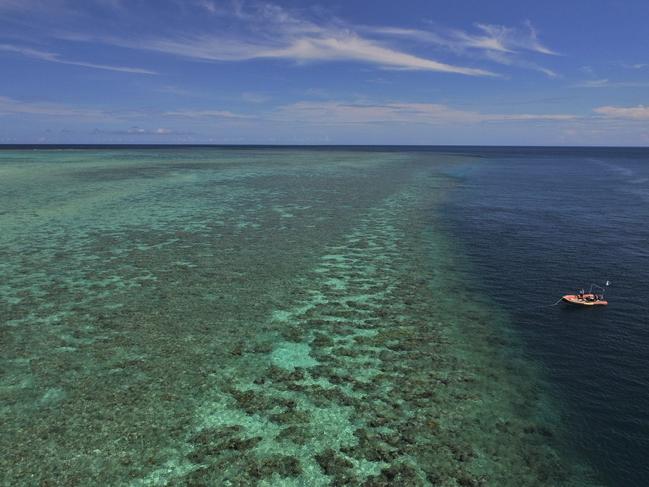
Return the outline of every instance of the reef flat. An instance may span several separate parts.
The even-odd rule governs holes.
[[[518,340],[507,330],[506,317],[483,298],[471,293],[459,243],[450,241],[435,223],[438,204],[456,183],[446,170],[476,161],[455,155],[399,152],[285,149],[248,150],[180,149],[0,153],[2,197],[0,268],[2,361],[1,396],[0,468],[6,485],[390,485],[497,486],[595,485],[591,473],[569,454],[558,418],[534,368],[517,354]]]

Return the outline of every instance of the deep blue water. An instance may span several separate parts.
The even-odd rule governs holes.
[[[457,171],[458,187],[445,208],[445,225],[463,243],[475,274],[477,285],[497,303],[508,310],[514,329],[520,334],[527,355],[539,365],[559,401],[576,448],[581,451],[609,485],[630,487],[649,485],[649,269],[649,149],[497,149],[473,150],[482,162]],[[607,308],[577,309],[564,305],[550,306],[562,295],[593,283],[603,284],[612,281],[607,294],[610,304]]]

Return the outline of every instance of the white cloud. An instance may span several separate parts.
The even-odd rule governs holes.
[[[44,101],[24,101],[0,95],[0,116],[26,116],[40,119],[51,117],[55,119],[71,119],[84,121],[119,121],[130,120],[134,121],[144,119],[160,113],[142,110],[126,110],[113,108],[109,109],[95,108],[80,106],[75,106],[63,103],[50,102]]]
[[[17,115],[37,116],[61,118],[71,118],[83,120],[120,121],[132,121],[136,123],[142,123],[137,120],[155,119],[157,117],[188,119],[214,119],[237,120],[256,118],[255,116],[238,114],[225,110],[203,110],[181,109],[172,111],[103,109],[72,106],[60,103],[44,102],[29,102],[17,100],[6,96],[0,96],[0,116]],[[141,129],[135,124],[132,128],[134,133]],[[157,134],[163,134],[166,128],[159,128]],[[154,131],[147,131],[148,134]]]
[[[536,65],[532,63],[528,67],[535,70],[539,71],[545,74],[547,77],[552,78],[561,78],[562,76],[558,73],[557,72],[547,68],[540,66]]]
[[[482,69],[453,65],[414,55],[384,46],[375,41],[367,39],[350,32],[338,31],[330,31],[312,35],[289,36],[283,39],[253,42],[212,36],[194,37],[172,40],[164,39],[132,43],[129,47],[148,49],[191,58],[216,61],[240,61],[256,59],[286,59],[300,62],[317,61],[357,61],[377,65],[384,68],[391,68],[432,71],[454,73],[472,76],[496,76],[495,73]]]
[[[432,23],[434,31],[428,30],[387,27],[362,27],[365,32],[391,37],[398,37],[435,45],[447,49],[460,56],[477,57],[501,64],[535,70],[543,73],[547,76],[553,78],[560,77],[555,71],[523,58],[523,53],[529,53],[547,55],[558,55],[558,53],[542,44],[533,25],[529,21],[524,24],[524,28],[520,28],[481,23],[474,24],[478,32],[472,32],[456,29],[444,29]]]
[[[159,135],[164,135],[172,133],[171,129],[163,128],[159,128],[151,130],[152,129],[146,129],[136,126],[132,127],[122,133],[134,135],[148,135],[152,134]]]
[[[163,116],[168,117],[182,118],[199,119],[209,118],[220,119],[240,119],[255,118],[251,116],[238,114],[225,110],[191,110],[187,109],[183,110],[167,111],[162,113]]]
[[[529,36],[518,37],[519,41],[514,41],[514,43],[526,49],[548,55],[559,55],[559,53],[547,47],[540,42],[536,28],[532,25],[531,21],[527,20],[525,24],[529,31]]]
[[[106,122],[129,121],[134,124],[130,130],[131,134],[166,134],[169,129],[161,128],[153,130],[141,128],[141,123],[161,117],[168,120],[180,120],[202,122],[232,123],[245,121],[260,122],[284,122],[323,125],[366,124],[423,124],[434,125],[494,123],[505,122],[564,122],[586,119],[573,114],[541,113],[484,113],[476,111],[458,109],[444,104],[397,102],[380,103],[333,101],[301,101],[250,114],[240,114],[228,110],[210,109],[179,109],[171,111],[138,111],[110,110],[71,106],[59,103],[41,102],[24,102],[0,95],[0,116],[12,115],[67,119],[102,121]],[[611,107],[600,107],[594,111],[609,116],[618,116],[622,118],[648,118],[649,107],[638,107],[630,109],[615,109]],[[635,113],[643,110],[645,115]]]
[[[187,135],[187,132],[178,132],[174,130],[167,128],[146,129],[139,126],[133,126],[125,130],[107,130],[96,128],[93,130],[93,134],[127,135],[137,136],[140,135],[157,135],[161,136],[176,135]]]
[[[636,120],[649,120],[649,106],[639,105],[633,107],[602,106],[594,109],[595,113],[608,117],[621,119]]]
[[[541,66],[536,63],[523,59],[519,56],[505,52],[493,50],[487,50],[482,53],[483,56],[488,59],[497,63],[509,66],[515,66],[527,69],[538,71],[550,78],[557,78],[561,76],[551,69]]]
[[[445,58],[449,53],[482,62],[486,61],[540,71],[550,77],[558,77],[554,71],[523,58],[524,54],[554,55],[558,54],[541,42],[534,26],[528,21],[523,26],[515,27],[477,22],[471,30],[448,29],[437,26],[427,30],[393,27],[375,27],[352,25],[330,15],[315,7],[291,10],[263,1],[174,0],[171,4],[179,9],[178,22],[180,27],[190,11],[210,18],[213,27],[198,31],[192,25],[173,29],[172,22],[165,23],[165,33],[147,38],[135,33],[129,38],[117,38],[99,33],[101,25],[92,33],[58,31],[55,36],[69,40],[100,42],[136,49],[151,50],[192,59],[211,61],[241,61],[259,59],[284,59],[302,64],[312,62],[355,61],[387,69],[430,71],[459,74],[470,76],[498,76],[492,70],[434,57],[427,53],[407,50],[395,37],[433,44],[445,48]],[[39,13],[54,5],[59,6],[54,10],[82,18],[85,9],[68,0],[0,0],[0,9]],[[150,70],[67,60],[57,54],[25,48],[15,48],[14,52],[52,62],[118,71],[146,74],[157,74]],[[93,0],[97,4],[127,16],[131,4],[125,0]]]
[[[9,52],[40,60],[62,64],[79,66],[89,68],[129,73],[154,75],[158,74],[157,72],[140,68],[109,65],[100,64],[78,61],[69,60],[61,58],[59,54],[45,51],[37,50],[27,47],[8,44],[0,44],[0,51]]]
[[[649,87],[649,81],[612,81],[605,79],[596,79],[588,80],[575,84],[574,87],[585,88],[616,88],[639,87]]]
[[[247,6],[235,2],[233,8],[228,14],[228,27],[217,34],[207,33],[176,34],[158,38],[138,39],[94,38],[90,36],[67,36],[67,40],[99,41],[129,48],[151,50],[188,58],[211,61],[241,61],[257,59],[284,59],[302,63],[318,61],[353,61],[366,63],[383,68],[431,71],[461,74],[471,76],[496,76],[493,72],[479,68],[455,65],[409,53],[376,39],[361,35],[353,27],[334,20],[318,24],[299,17],[280,7],[270,4],[254,4]],[[202,8],[211,9],[211,2],[201,2]],[[219,10],[219,16],[225,15]]]
[[[204,9],[208,12],[212,14],[216,14],[221,12],[221,8],[216,4],[216,2],[209,0],[200,0],[196,2],[198,6],[202,7]]]
[[[576,84],[575,87],[596,88],[610,87],[610,83],[608,79],[594,79],[590,80],[587,80]]]
[[[456,38],[462,41],[465,47],[497,51],[508,53],[512,53],[523,50],[549,55],[556,55],[557,53],[546,47],[539,41],[537,33],[530,22],[526,23],[527,30],[521,31],[520,29],[499,25],[477,23],[476,26],[483,34],[470,34],[460,31],[454,31]]]
[[[361,29],[367,32],[389,36],[409,38],[422,42],[441,45],[454,51],[475,50],[495,51],[505,53],[513,53],[521,51],[527,51],[550,55],[557,55],[557,53],[543,45],[539,40],[537,32],[529,21],[525,23],[526,29],[481,23],[474,24],[478,31],[473,33],[457,29],[444,29],[434,25],[435,31],[416,29],[388,27],[372,27],[366,26]]]
[[[313,38],[309,39],[305,38],[294,41],[291,45],[284,48],[268,52],[269,57],[292,57],[299,60],[317,59],[322,60],[352,60],[369,62],[384,67],[418,70],[427,70],[461,74],[473,76],[491,76],[495,74],[488,71],[451,65],[420,57],[382,46],[374,41],[362,38],[353,34],[345,34],[334,37]]]
[[[325,124],[358,124],[381,123],[418,124],[469,124],[495,122],[520,121],[568,121],[578,119],[578,116],[569,114],[487,114],[474,111],[460,110],[441,104],[417,103],[403,103],[397,102],[381,104],[357,103],[347,103],[336,101],[320,102],[303,101],[280,107],[272,117],[279,120],[286,121]]]

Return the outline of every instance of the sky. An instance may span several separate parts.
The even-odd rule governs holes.
[[[0,144],[32,143],[213,144],[611,145],[616,146],[649,146],[649,2],[645,0],[494,0],[401,0],[277,1],[213,0],[0,0]]]

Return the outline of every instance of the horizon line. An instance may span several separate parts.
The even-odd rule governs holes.
[[[362,147],[377,148],[400,147],[439,148],[544,148],[607,149],[649,149],[649,145],[542,145],[538,144],[528,145],[493,144],[293,144],[251,143],[247,144],[225,143],[140,143],[136,144],[130,143],[0,143],[0,150],[13,149],[26,149],[42,147],[71,148],[83,148],[90,147],[94,148],[109,147],[137,148],[192,147],[235,147],[240,148],[251,147],[281,147],[285,148],[296,147],[332,148],[345,147],[358,148]]]

